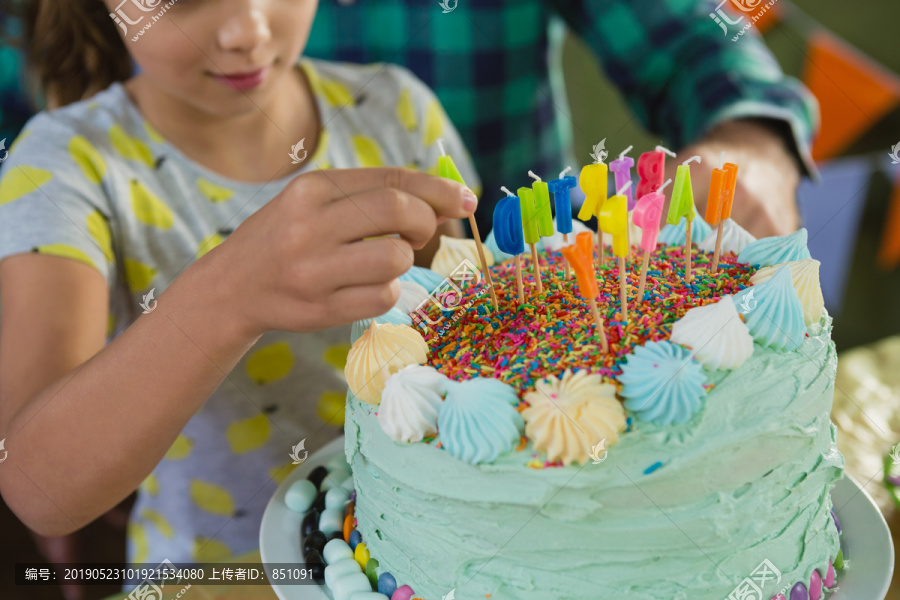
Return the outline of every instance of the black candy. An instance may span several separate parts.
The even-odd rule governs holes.
[[[327,469],[323,466],[319,466],[314,469],[311,472],[306,478],[313,483],[318,490],[320,487],[322,482],[328,473]]]
[[[328,542],[334,539],[338,539],[343,540],[343,533],[339,531],[334,531],[336,532],[332,532],[328,538]]]
[[[318,511],[313,509],[307,512],[301,523],[301,536],[305,538],[318,529],[319,515]]]
[[[326,491],[321,491],[317,496],[313,504],[313,508],[321,514],[325,510],[326,496]]]
[[[323,552],[324,547],[328,540],[324,533],[318,530],[313,532],[303,540],[302,549],[303,554],[306,558],[306,562],[313,562],[308,559],[310,555],[314,550],[319,556]]]
[[[325,565],[321,555],[322,554],[313,548],[305,558],[306,567],[310,569],[313,580],[319,584],[323,584],[325,580],[324,575]]]

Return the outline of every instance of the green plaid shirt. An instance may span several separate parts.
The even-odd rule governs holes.
[[[408,67],[436,93],[469,149],[483,182],[484,198],[478,214],[480,230],[488,231],[494,203],[501,198],[500,185],[515,186],[530,168],[541,174],[557,174],[566,163],[563,136],[568,107],[558,108],[552,97],[548,64],[548,22],[556,15],[589,44],[641,123],[675,149],[696,140],[719,121],[737,117],[770,117],[790,124],[798,155],[810,171],[809,144],[818,119],[817,106],[811,94],[796,80],[786,77],[753,28],[733,43],[740,26],[725,25],[726,31],[714,20],[719,2],[708,0],[443,0],[451,12],[444,13],[438,0],[321,0],[305,54],[313,57],[356,62],[394,62]],[[731,12],[731,22],[741,13]]]

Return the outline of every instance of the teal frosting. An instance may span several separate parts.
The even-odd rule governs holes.
[[[759,239],[749,244],[739,253],[738,262],[765,267],[803,259],[812,258],[807,247],[808,233],[804,227],[797,231],[785,236],[776,236]]]
[[[386,314],[373,318],[378,324],[385,324],[412,325],[412,321],[410,317],[397,308],[392,308]],[[373,319],[363,319],[353,323],[351,327],[351,344],[356,342],[370,325]]]
[[[502,453],[510,451],[520,439],[524,426],[523,418],[513,407],[518,401],[517,394],[511,386],[492,378],[476,378],[463,382],[448,382],[446,400],[441,405],[438,420],[438,427],[441,443],[450,455],[469,464],[491,463]]]
[[[707,372],[710,388],[701,412],[678,429],[636,420],[633,431],[622,435],[603,463],[539,469],[527,467],[536,451],[529,441],[522,449],[504,453],[490,464],[469,465],[430,443],[397,444],[383,432],[374,413],[379,409],[349,396],[345,424],[345,448],[357,492],[355,511],[359,529],[371,555],[379,561],[378,573],[391,572],[399,584],[409,584],[419,598],[441,598],[454,588],[458,597],[524,600],[617,598],[631,600],[722,600],[766,558],[783,573],[780,586],[769,580],[762,596],[770,599],[786,582],[809,581],[813,569],[825,569],[839,550],[838,534],[830,514],[830,490],[843,473],[843,460],[835,445],[835,429],[830,420],[837,358],[830,336],[830,318],[825,315],[821,325],[813,325],[799,352],[784,353],[757,346],[752,356],[737,369]]]
[[[672,225],[668,224],[661,230],[657,239],[658,243],[675,246],[680,246],[685,244],[686,240],[686,224],[687,220],[683,218],[678,225]],[[692,225],[692,242],[696,244],[701,242],[711,233],[711,228],[700,215],[695,213]]]
[[[687,422],[699,410],[705,391],[704,386],[705,378],[702,367],[691,355],[687,349],[667,341],[660,341],[638,346],[627,357],[618,380],[623,384],[621,395],[627,399],[624,404],[625,408],[634,413],[639,419],[661,425]]]
[[[434,291],[444,280],[445,278],[430,269],[416,266],[412,266],[408,271],[399,277],[399,281],[411,281],[419,284],[423,287],[430,293]]]
[[[791,271],[789,265],[783,265],[768,281],[746,288],[734,296],[734,303],[743,316],[746,324],[755,341],[761,345],[777,349],[790,351],[795,350],[801,345],[807,332],[804,317],[802,303],[793,284]]]

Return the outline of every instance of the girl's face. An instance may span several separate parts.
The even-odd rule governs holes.
[[[117,18],[118,29],[134,61],[139,65],[143,82],[203,112],[219,117],[230,116],[259,107],[278,92],[306,44],[317,6],[316,0],[104,0],[111,14]]]

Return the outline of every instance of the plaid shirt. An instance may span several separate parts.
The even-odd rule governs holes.
[[[816,101],[800,83],[784,74],[753,28],[735,42],[731,40],[741,27],[728,25],[726,33],[711,17],[717,10],[716,0],[443,0],[452,11],[444,14],[438,0],[321,0],[305,55],[354,62],[393,62],[406,66],[434,90],[470,151],[486,191],[478,213],[479,229],[489,231],[493,205],[503,196],[499,187],[525,185],[529,168],[551,180],[567,163],[562,135],[569,108],[557,106],[551,93],[548,59],[548,21],[559,15],[592,49],[640,122],[650,131],[662,137],[674,150],[696,140],[718,122],[737,117],[771,117],[789,123],[797,153],[808,172],[813,170],[808,147],[818,119]]]

